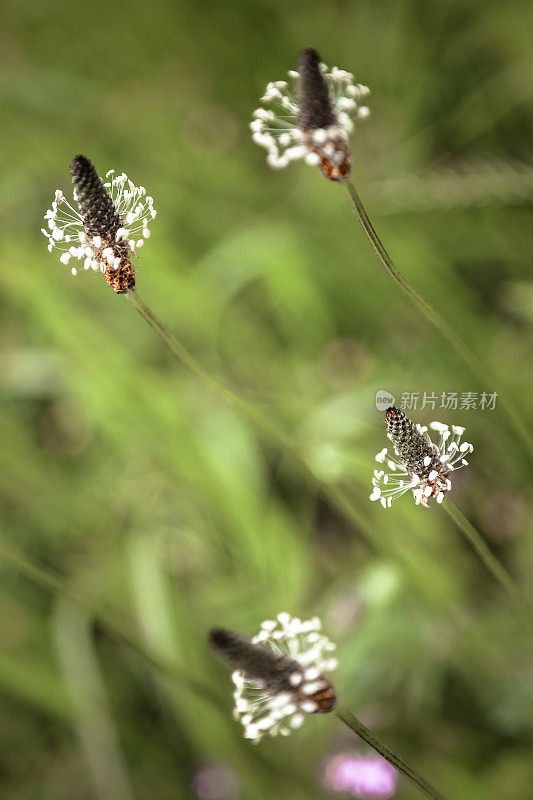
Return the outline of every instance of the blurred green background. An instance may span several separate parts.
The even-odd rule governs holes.
[[[326,633],[339,645],[338,695],[351,709],[453,800],[526,800],[532,796],[533,686],[525,625],[441,508],[418,509],[406,495],[387,512],[368,501],[375,453],[386,444],[383,417],[375,408],[375,392],[498,392],[504,387],[526,421],[531,411],[531,202],[533,198],[532,3],[461,0],[362,0],[358,2],[91,2],[3,0],[0,39],[1,390],[0,701],[0,797],[15,800],[138,800],[328,797],[322,775],[325,760],[341,750],[365,751],[334,718],[314,716],[292,737],[251,746],[231,717],[231,674],[207,651],[206,632],[219,624],[250,635],[278,611],[322,618]],[[497,377],[478,383],[439,335],[424,322],[380,268],[351,210],[345,191],[302,163],[274,173],[249,137],[248,122],[267,81],[282,78],[306,45],[371,87],[371,116],[352,136],[353,177],[379,233],[409,280],[434,304]],[[90,157],[101,173],[115,167],[153,194],[158,212],[136,274],[139,293],[208,370],[256,404],[296,441],[319,482],[313,486],[294,462],[256,432],[247,420],[181,367],[123,297],[115,296],[98,274],[71,276],[38,232],[56,187],[70,192],[69,162],[78,151]],[[464,425],[475,448],[470,467],[455,477],[453,497],[521,587],[530,593],[533,541],[527,529],[531,461],[497,402],[495,411],[422,409],[412,417]],[[343,489],[365,523],[363,531],[326,500],[321,484]],[[402,781],[395,795],[402,800],[420,796]]]

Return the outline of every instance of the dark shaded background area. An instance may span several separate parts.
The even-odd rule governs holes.
[[[0,36],[1,398],[0,693],[0,795],[13,800],[165,800],[201,796],[203,800],[324,797],[322,766],[332,754],[358,746],[334,719],[313,717],[292,737],[251,746],[231,718],[231,675],[206,649],[206,631],[216,623],[250,634],[279,611],[322,616],[326,633],[339,644],[338,695],[453,800],[524,800],[531,796],[533,693],[525,626],[441,509],[420,510],[406,496],[387,512],[367,501],[375,454],[387,443],[374,400],[378,388],[393,392],[507,392],[522,414],[531,413],[531,201],[533,197],[531,2],[408,0],[345,2],[36,2],[6,0]],[[259,436],[245,419],[178,366],[125,300],[113,294],[99,275],[71,276],[38,232],[56,187],[69,190],[69,162],[80,151],[101,170],[122,170],[154,196],[158,214],[138,267],[138,291],[207,368],[262,408],[296,439],[318,478],[345,489],[371,528],[370,539],[337,512],[285,456]],[[479,385],[447,345],[418,315],[381,270],[350,209],[345,191],[301,163],[274,174],[249,136],[248,122],[267,81],[282,78],[306,45],[371,87],[371,116],[353,135],[354,180],[382,237],[409,280],[437,307],[498,379]],[[452,495],[520,585],[530,587],[533,544],[526,525],[531,462],[497,404],[495,411],[422,409],[413,417],[464,425],[475,448],[470,467],[457,476]],[[206,796],[196,773],[207,764],[225,772],[226,793]],[[102,618],[126,630],[141,648],[130,647]],[[49,577],[63,577],[82,607]],[[399,800],[418,797],[413,787],[399,785]],[[179,678],[153,663],[177,665]],[[13,548],[27,565],[17,569]],[[27,561],[42,571],[28,576]]]

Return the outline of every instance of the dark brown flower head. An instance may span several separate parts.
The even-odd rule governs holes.
[[[321,672],[336,668],[336,659],[324,658],[324,652],[333,648],[328,639],[317,632],[321,624],[317,619],[304,622],[281,613],[276,621],[265,621],[259,634],[251,640],[239,634],[223,629],[215,629],[210,632],[209,639],[211,647],[227,664],[234,668],[233,679],[236,686],[235,699],[235,715],[245,727],[245,736],[258,741],[267,731],[272,735],[284,733],[303,724],[306,713],[329,713],[337,703],[334,687]]]
[[[52,207],[45,215],[49,228],[40,230],[49,239],[48,251],[57,248],[64,251],[59,259],[66,265],[72,259],[82,261],[84,269],[102,272],[110,286],[118,293],[125,293],[135,289],[135,272],[131,258],[150,235],[149,224],[156,215],[153,205],[153,198],[147,197],[144,187],[136,187],[124,174],[113,177],[113,170],[107,173],[108,182],[103,183],[90,159],[78,154],[72,161],[71,172],[74,185],[74,199],[79,209],[71,205],[60,190],[56,191]],[[72,273],[77,274],[78,268],[72,267]]]
[[[441,466],[439,450],[432,442],[427,432],[421,432],[417,426],[410,420],[406,416],[401,410],[392,407],[386,410],[387,433],[394,446],[395,451],[408,473],[417,475],[422,478],[427,478],[431,472]]]
[[[339,122],[331,101],[329,89],[322,70],[320,66],[321,60],[317,52],[311,48],[306,48],[300,55],[298,62],[297,98],[298,111],[297,118],[299,127],[305,131],[309,131],[320,128],[327,128]]]
[[[86,233],[93,237],[98,235],[104,240],[114,240],[117,232],[123,223],[113,201],[103,183],[91,161],[83,155],[77,155],[72,161],[70,169],[74,186],[74,196],[80,209]]]

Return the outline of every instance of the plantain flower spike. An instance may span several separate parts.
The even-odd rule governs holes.
[[[59,260],[66,265],[72,260],[83,262],[84,270],[100,271],[105,277],[108,284],[118,294],[135,290],[135,271],[132,258],[150,235],[150,223],[156,216],[152,197],[146,195],[146,190],[133,184],[124,173],[114,176],[114,169],[106,173],[107,182],[103,182],[91,161],[83,155],[78,155],[73,159],[70,169],[74,186],[73,197],[76,206],[70,204],[61,190],[56,190],[52,207],[45,213],[48,229],[42,228],[42,234],[48,238],[48,251],[56,248],[62,252]],[[79,267],[71,267],[71,273],[76,275]]]
[[[370,500],[379,501],[384,508],[390,507],[393,500],[411,490],[416,504],[428,508],[430,500],[434,499],[440,504],[452,486],[451,476],[454,471],[469,464],[465,457],[474,450],[472,443],[460,442],[466,428],[458,426],[449,426],[439,422],[430,422],[430,428],[439,434],[439,441],[436,445],[429,436],[427,427],[412,422],[401,410],[391,407],[386,412],[387,437],[391,440],[396,457],[390,456],[386,447],[376,455],[376,462],[387,466],[390,471],[386,472],[384,468],[374,470],[373,487]]]
[[[348,138],[353,129],[353,119],[363,120],[369,116],[369,108],[361,102],[371,91],[365,86],[355,82],[354,75],[336,67],[330,68],[320,60],[318,53],[312,48],[304,49],[299,58],[297,71],[291,70],[288,74],[290,81],[276,81],[268,83],[265,93],[261,100],[263,105],[254,112],[251,127],[254,142],[268,151],[267,162],[274,169],[282,169],[292,161],[302,159],[310,165],[319,165],[327,178],[337,182],[350,176],[351,158],[348,148]]]
[[[271,736],[286,735],[303,724],[307,714],[330,712],[336,705],[335,689],[322,673],[337,668],[337,660],[329,654],[336,648],[322,632],[319,618],[304,621],[281,612],[276,619],[264,621],[258,634],[251,639],[222,628],[211,630],[209,637],[210,645],[217,655],[234,669],[232,678],[235,685],[234,698],[235,702],[234,717],[244,725],[244,737],[259,742],[267,733]]]

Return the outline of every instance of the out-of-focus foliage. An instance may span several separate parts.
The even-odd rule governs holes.
[[[254,634],[261,620],[281,611],[322,616],[328,635],[339,643],[338,691],[342,700],[453,799],[522,800],[531,796],[533,695],[525,626],[441,509],[420,510],[406,496],[387,512],[367,501],[375,453],[385,445],[383,421],[374,404],[375,391],[437,393],[437,408],[412,413],[420,423],[434,419],[464,425],[475,448],[470,467],[456,478],[453,497],[520,585],[531,588],[533,541],[526,528],[530,462],[501,410],[439,411],[441,392],[498,392],[503,386],[523,416],[531,411],[531,201],[533,197],[531,42],[533,7],[528,1],[402,0],[343,2],[91,2],[5,0],[0,37],[0,191],[2,553],[0,557],[0,795],[11,800],[166,800],[193,796],[229,798],[318,798],[326,795],[320,776],[325,757],[355,744],[335,719],[312,717],[291,738],[250,746],[231,717],[231,676],[206,649],[206,631],[215,624]],[[249,422],[179,366],[124,299],[113,294],[99,275],[71,276],[38,232],[56,187],[69,189],[69,160],[81,151],[101,170],[122,170],[153,194],[159,212],[138,268],[138,292],[209,370],[256,404],[295,439],[320,480],[344,488],[368,525],[370,538],[346,521],[288,457],[258,435]],[[497,378],[480,385],[436,332],[429,328],[381,270],[354,217],[345,190],[303,164],[274,174],[249,138],[248,120],[267,81],[282,78],[306,45],[371,87],[372,116],[353,137],[354,179],[379,232],[408,279],[441,311]],[[62,588],[30,579],[3,552],[8,545],[47,575],[60,575],[83,605],[76,604]],[[104,615],[143,646],[144,656],[100,621]],[[415,798],[416,790],[402,782],[397,798]]]

